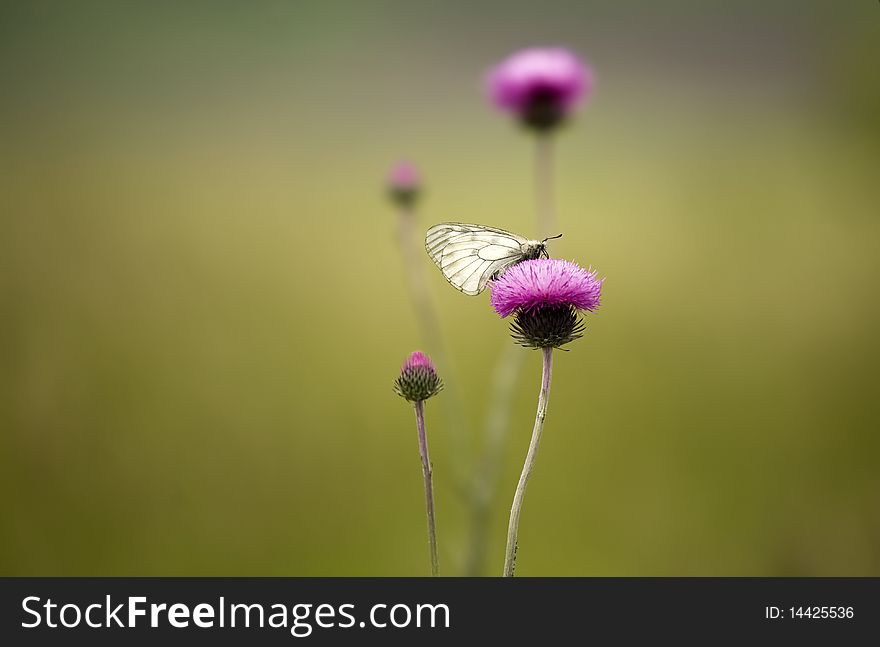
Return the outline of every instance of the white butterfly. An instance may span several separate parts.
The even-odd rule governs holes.
[[[505,230],[481,225],[449,222],[437,224],[428,229],[425,243],[427,252],[449,283],[467,295],[476,295],[484,290],[489,280],[497,278],[509,267],[525,260],[547,257],[546,241],[530,240]]]

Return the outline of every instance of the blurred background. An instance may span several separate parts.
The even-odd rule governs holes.
[[[588,335],[557,356],[543,444],[522,515],[518,575],[880,575],[880,440],[877,367],[880,362],[878,175],[880,168],[880,9],[876,2],[779,1],[623,3],[604,1],[437,3],[421,1],[301,2],[5,2],[0,9],[0,569],[2,575],[426,575],[429,568],[414,414],[390,389],[405,355],[422,346],[396,238],[398,216],[383,192],[391,163],[406,157],[421,167],[428,188],[418,216],[421,230],[443,220],[478,221],[534,236],[532,140],[485,101],[481,82],[488,67],[524,45],[565,44],[591,61],[599,80],[591,102],[558,138],[556,192],[560,232],[553,253],[594,267],[606,278],[602,308],[588,318]],[[448,393],[428,402],[428,433],[434,463],[442,573],[459,573],[468,538],[468,510],[452,475],[479,449],[492,369],[511,339],[483,295],[469,299],[449,287],[425,255],[424,268],[451,361],[440,370],[464,403],[468,437],[459,444],[445,414]],[[500,573],[509,505],[531,432],[540,374],[540,355],[525,350],[490,528],[488,574]]]

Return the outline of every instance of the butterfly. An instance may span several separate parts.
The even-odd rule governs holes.
[[[483,225],[447,222],[434,225],[427,230],[425,244],[428,254],[438,267],[448,282],[463,293],[474,296],[482,292],[490,280],[496,279],[509,267],[523,261],[548,256],[546,245],[547,240],[559,238],[561,234],[541,241],[528,239],[504,230]]]

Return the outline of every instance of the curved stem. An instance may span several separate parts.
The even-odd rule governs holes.
[[[420,455],[424,480],[427,517],[432,576],[438,576],[439,566],[436,531],[432,477],[432,469],[428,449],[424,418],[424,401],[416,401],[414,404],[417,424]]]
[[[471,532],[464,573],[469,576],[478,576],[483,574],[492,515],[491,505],[496,499],[501,465],[510,425],[510,415],[515,388],[526,351],[517,345],[507,343],[492,374],[489,399],[490,403],[485,423],[484,447],[476,470],[471,512]]]
[[[542,433],[549,396],[552,372],[552,348],[543,348],[542,380],[535,422],[527,455],[512,504],[509,522],[503,576],[510,577],[514,576],[517,547],[518,528],[524,494],[534,465]]]
[[[484,565],[491,514],[490,506],[497,492],[499,469],[509,430],[510,408],[525,352],[516,346],[508,346],[498,361],[493,375],[489,408],[486,420],[484,446],[476,475],[476,482],[471,502],[471,531],[465,573],[472,576],[481,574]],[[555,216],[553,182],[554,168],[552,135],[548,133],[538,133],[535,139],[534,162],[534,179],[536,230],[541,238],[557,234]]]

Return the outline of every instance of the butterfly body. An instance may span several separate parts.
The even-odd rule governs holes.
[[[547,256],[546,241],[531,240],[501,229],[481,225],[449,222],[432,226],[426,233],[426,250],[448,282],[465,294],[476,295],[483,291],[489,281],[497,278],[509,267],[523,261]]]

